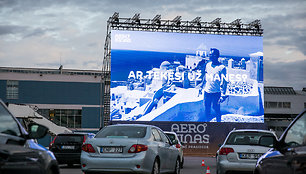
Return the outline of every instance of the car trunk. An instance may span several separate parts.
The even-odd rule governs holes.
[[[114,137],[102,138],[97,138],[91,139],[94,141],[90,141],[87,143],[92,144],[96,152],[94,153],[89,153],[90,156],[95,157],[100,157],[107,158],[107,157],[111,158],[115,157],[118,158],[122,157],[123,158],[132,157],[136,155],[136,153],[128,153],[128,152],[132,145],[137,144],[138,144],[138,139],[136,138],[129,138],[122,136],[115,137],[114,135]]]
[[[84,135],[76,135],[70,134],[72,135],[61,135],[57,137],[56,138],[54,142],[54,147],[53,145],[52,151],[55,153],[81,153],[81,148],[84,141]]]
[[[256,160],[270,149],[268,147],[252,145],[242,145],[244,146],[238,145],[232,145],[228,147],[231,148],[233,148],[234,152],[233,153],[229,153],[227,156],[228,161],[232,162],[239,161],[251,162],[258,161]]]

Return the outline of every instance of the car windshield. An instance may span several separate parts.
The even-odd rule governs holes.
[[[55,144],[62,143],[82,143],[84,140],[84,135],[58,135],[55,140],[54,142]]]
[[[166,133],[166,134],[170,139],[171,141],[175,140],[175,135],[174,134]]]
[[[301,146],[305,146],[306,144],[306,113],[304,113],[289,129],[285,138],[285,143],[290,147]]]
[[[0,133],[2,133],[16,136],[20,136],[21,134],[19,130],[17,122],[13,119],[13,117],[7,110],[3,105],[4,104],[0,103]]]
[[[226,144],[231,145],[258,145],[260,137],[264,135],[268,135],[272,136],[274,135],[270,133],[260,132],[233,132],[229,137],[226,143]]]
[[[118,137],[127,138],[141,138],[145,137],[146,133],[146,127],[121,126],[109,126],[111,127],[106,127],[99,132],[97,134],[95,138],[120,138]]]

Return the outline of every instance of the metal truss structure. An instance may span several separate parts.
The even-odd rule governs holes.
[[[110,119],[110,84],[111,42],[111,30],[124,30],[139,31],[162,32],[189,33],[207,34],[230,35],[253,36],[263,36],[263,31],[260,20],[256,20],[250,23],[246,24],[241,22],[241,19],[237,19],[232,22],[228,23],[222,22],[220,17],[210,22],[202,22],[201,17],[197,17],[190,21],[183,21],[181,16],[177,16],[172,20],[165,20],[161,19],[161,15],[157,15],[151,19],[141,19],[139,12],[130,18],[120,18],[119,13],[115,12],[107,21],[107,32],[104,49],[104,55],[102,71],[101,90],[101,118],[105,118],[103,119],[104,125],[107,125]]]

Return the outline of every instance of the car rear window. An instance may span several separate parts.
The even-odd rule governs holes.
[[[99,132],[97,134],[95,138],[120,138],[118,137],[125,138],[141,138],[145,137],[147,128],[145,127],[141,127],[123,126],[113,126],[109,127],[106,127]]]
[[[170,139],[171,141],[175,140],[175,135],[174,134],[170,134],[166,133],[166,134]]]
[[[54,142],[55,144],[64,143],[83,143],[84,139],[84,135],[58,135],[55,140]]]
[[[258,145],[260,137],[264,135],[266,135],[275,136],[271,133],[259,132],[233,132],[229,137],[226,143],[226,144],[231,145]]]

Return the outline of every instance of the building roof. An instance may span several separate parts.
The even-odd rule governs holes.
[[[280,95],[296,95],[296,93],[294,89],[292,88],[294,87],[275,87],[265,86],[264,88],[264,92],[265,94]]]
[[[75,75],[89,75],[102,76],[102,71],[94,70],[83,70],[67,69],[63,69],[63,66],[59,66],[61,67],[58,69],[39,68],[28,68],[4,67],[0,67],[0,72],[11,72],[16,73],[33,74],[56,74]]]

